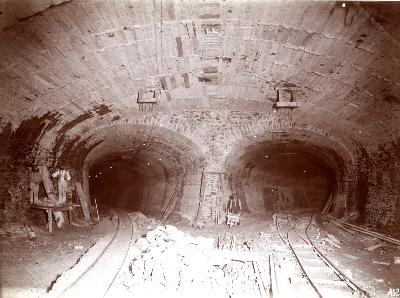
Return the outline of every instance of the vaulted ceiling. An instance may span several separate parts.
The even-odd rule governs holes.
[[[86,1],[30,1],[2,1],[0,17],[0,110],[1,124],[11,122],[15,128],[23,121],[34,116],[53,115],[57,122],[53,127],[70,129],[79,123],[86,123],[74,134],[84,134],[93,129],[116,120],[129,122],[134,118],[148,114],[206,110],[272,113],[278,87],[285,86],[295,87],[294,100],[302,103],[291,113],[284,113],[281,117],[291,117],[290,123],[306,123],[326,133],[351,137],[364,143],[381,143],[397,139],[400,135],[400,29],[399,21],[400,4],[389,2],[380,3],[293,1],[241,1],[237,0],[189,1],[167,0],[139,1],[130,0]]]

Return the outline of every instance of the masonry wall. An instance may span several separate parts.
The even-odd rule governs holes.
[[[220,211],[231,190],[221,184],[220,176],[224,177],[227,173],[224,164],[228,154],[243,140],[248,140],[248,135],[260,135],[278,128],[289,133],[285,136],[289,139],[294,136],[294,131],[284,119],[276,116],[270,117],[257,113],[235,113],[216,111],[201,112],[162,113],[155,118],[156,126],[167,127],[202,148],[203,153],[202,157],[209,166],[204,177],[200,216],[204,221],[213,222],[215,217],[215,209]],[[89,128],[85,130],[86,137],[80,136],[86,145],[69,146],[75,139],[74,135],[65,135],[62,142],[57,147],[59,151],[51,150],[51,142],[44,141],[52,138],[56,141],[57,132],[60,127],[50,114],[40,117],[32,117],[13,130],[10,125],[3,125],[1,135],[1,148],[2,202],[1,207],[5,208],[5,201],[11,202],[9,191],[23,181],[22,176],[13,176],[21,172],[34,162],[49,166],[51,172],[59,162],[65,162],[75,171],[78,181],[84,158],[101,139],[97,137],[91,137]],[[351,211],[358,211],[360,222],[368,222],[378,225],[387,225],[399,221],[399,174],[398,142],[380,146],[370,147],[363,154],[357,147],[353,148],[347,144],[340,144],[337,150],[344,147],[355,157],[353,185],[346,190],[349,193],[353,191],[352,198],[347,207]],[[200,169],[184,179],[183,184],[175,210],[190,218],[195,218],[199,203]],[[164,186],[164,182],[154,182],[150,188],[149,199],[145,208],[146,212],[160,213],[173,192],[175,182],[171,179]],[[244,197],[248,203],[250,211],[257,211],[263,204],[262,197],[263,189],[270,186],[262,181],[242,188]],[[171,153],[175,158],[195,160],[190,150],[180,145],[176,152]],[[137,124],[152,123],[152,117],[139,117],[135,120]],[[312,142],[326,142],[330,138],[318,137],[306,137]],[[312,125],[307,129],[299,122],[305,134],[314,132]],[[335,138],[331,137],[330,142],[334,144]],[[17,178],[13,180],[6,180],[12,176]],[[100,119],[100,123],[104,124],[105,119]],[[175,138],[171,137],[169,141],[173,142]],[[18,209],[17,204],[13,208]]]
[[[366,178],[368,185],[368,195],[365,204],[365,217],[367,222],[374,226],[383,226],[397,224],[400,222],[400,158],[398,145],[391,143],[385,145],[379,146],[375,152],[371,154],[366,172]]]

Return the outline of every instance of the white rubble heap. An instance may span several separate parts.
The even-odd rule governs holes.
[[[132,222],[133,228],[136,229],[150,228],[154,228],[160,223],[156,219],[151,217],[147,217],[143,214],[140,212],[134,212],[128,214]]]
[[[240,276],[246,276],[246,281],[254,285],[254,281],[244,273],[244,264],[239,262],[222,263],[216,264],[214,244],[214,238],[194,237],[179,230],[173,225],[159,226],[146,234],[146,236],[137,240],[135,246],[131,249],[128,257],[131,261],[127,270],[120,276],[118,290],[112,292],[113,296],[126,297],[124,296],[149,297],[208,297],[244,297],[241,295],[246,293],[246,297],[258,297],[257,293],[252,292],[254,287],[247,285],[245,281],[240,281]],[[237,285],[241,287],[243,291],[238,291]]]

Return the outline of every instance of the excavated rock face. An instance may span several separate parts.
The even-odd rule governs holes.
[[[0,127],[1,180],[1,209],[10,198],[9,189],[15,186],[15,179],[5,179],[17,170],[36,163],[53,168],[62,163],[72,170],[74,178],[82,182],[85,191],[101,202],[166,217],[173,211],[200,221],[215,221],[215,209],[221,207],[232,191],[239,193],[245,211],[271,211],[277,208],[322,208],[329,196],[335,199],[331,210],[338,215],[358,214],[358,220],[384,225],[400,220],[399,204],[400,76],[398,29],[400,4],[394,3],[358,3],[316,2],[217,1],[209,2],[163,1],[72,1],[57,5],[60,1],[27,1],[0,4]]]

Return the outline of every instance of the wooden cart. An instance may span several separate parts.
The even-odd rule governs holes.
[[[238,225],[240,222],[240,214],[228,213],[227,214],[227,218],[226,223],[229,227]]]

